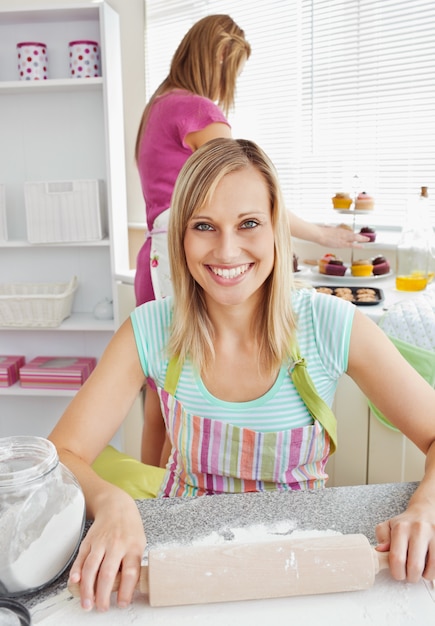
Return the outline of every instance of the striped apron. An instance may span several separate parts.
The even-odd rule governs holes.
[[[335,449],[335,419],[329,407],[323,405],[321,413],[327,418],[315,417],[312,425],[276,432],[260,432],[238,427],[226,422],[194,415],[186,411],[180,401],[174,397],[181,369],[176,360],[170,360],[164,388],[158,390],[167,431],[172,442],[172,450],[167,469],[158,497],[180,497],[255,491],[280,491],[318,489],[323,488],[327,479],[325,468],[331,448]],[[311,406],[295,384],[311,412]],[[323,402],[317,394],[317,407]],[[302,359],[292,365],[301,364],[306,367]]]

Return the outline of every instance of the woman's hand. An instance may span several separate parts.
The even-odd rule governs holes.
[[[289,210],[290,227],[292,236],[300,239],[316,243],[324,247],[335,248],[361,247],[361,244],[369,241],[368,237],[355,232],[351,229],[340,226],[334,226],[322,225],[311,222],[307,222]]]
[[[117,594],[117,603],[119,607],[125,607],[130,603],[139,578],[142,558],[146,543],[145,533],[140,515],[134,500],[127,494],[121,491],[116,498],[110,497],[98,506],[98,512],[92,525],[83,540],[76,559],[71,568],[68,583],[79,584],[82,609],[89,611],[95,606],[99,611],[107,611],[110,605],[110,597],[116,576],[120,572],[120,582]]]
[[[397,580],[405,580],[412,583],[418,582],[422,577],[428,580],[435,580],[435,513],[434,506],[430,507],[419,504],[411,504],[405,512],[391,519],[379,524],[376,528],[376,534],[378,542],[377,550],[384,552],[390,550],[389,561],[391,575]]]
[[[324,246],[334,248],[346,248],[351,247],[360,248],[362,243],[370,241],[368,237],[355,232],[351,229],[340,226],[318,226],[321,231],[321,235],[319,239],[319,243]]]

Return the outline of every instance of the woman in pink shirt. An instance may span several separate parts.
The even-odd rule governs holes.
[[[179,172],[190,155],[209,140],[217,138],[231,138],[231,129],[226,117],[234,103],[237,79],[250,55],[251,49],[243,31],[230,16],[217,14],[205,17],[193,25],[182,40],[173,57],[168,75],[149,100],[142,117],[137,137],[135,154],[145,201],[147,222],[147,237],[138,254],[135,281],[136,305],[172,294],[167,247],[167,229],[172,192]],[[291,229],[294,236],[332,247],[347,247],[358,241],[368,241],[363,237],[343,228],[332,228],[307,222],[290,212]],[[159,465],[161,445],[165,436],[157,396],[149,387],[146,396],[145,418],[142,451],[142,461]]]

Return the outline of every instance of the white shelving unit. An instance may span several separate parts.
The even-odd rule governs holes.
[[[119,21],[117,13],[103,1],[38,8],[37,2],[24,4],[17,0],[13,10],[0,10],[0,183],[5,186],[8,241],[0,241],[0,283],[33,282],[68,282],[75,274],[79,279],[71,316],[57,328],[45,329],[0,327],[0,354],[24,354],[27,361],[37,356],[94,356],[99,358],[119,323],[116,276],[129,268],[123,122],[121,60]],[[30,244],[27,240],[24,194],[24,182],[31,181],[81,180],[99,179],[104,181],[108,236],[102,240],[80,243]],[[0,390],[0,436],[19,434],[47,435],[72,397],[72,391],[22,389],[17,385]],[[91,39],[100,42],[102,77],[75,80],[69,77],[68,42],[81,39]],[[23,41],[40,41],[48,46],[48,81],[18,81],[16,44]],[[113,299],[114,320],[97,320],[93,315],[94,306],[104,298]]]

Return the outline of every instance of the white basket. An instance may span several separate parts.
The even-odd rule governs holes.
[[[100,240],[106,235],[106,222],[103,207],[103,188],[102,181],[94,180],[75,180],[71,181],[31,182],[24,183],[24,190],[27,224],[27,238],[30,243],[78,242]]]
[[[73,277],[69,283],[22,283],[0,284],[0,326],[7,327],[58,327],[64,319],[68,317],[71,313],[74,296],[77,286],[77,277]]]
[[[7,241],[8,237],[7,233],[6,210],[5,189],[5,185],[0,183],[0,241]]]

